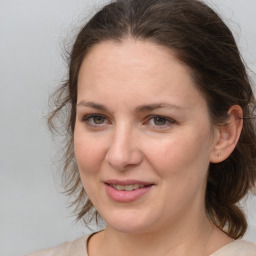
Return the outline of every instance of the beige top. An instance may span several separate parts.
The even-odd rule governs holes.
[[[92,235],[88,235],[88,236],[81,237],[73,241],[67,242],[64,243],[56,247],[39,251],[38,252],[27,255],[28,256],[88,256],[87,249],[87,244],[88,238]],[[250,242],[242,240],[234,240],[234,241],[221,248],[217,251],[210,255],[208,256],[256,256],[256,245]]]

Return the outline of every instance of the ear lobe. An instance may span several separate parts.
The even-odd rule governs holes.
[[[229,117],[226,123],[217,128],[217,138],[214,145],[210,158],[210,162],[214,163],[218,163],[223,161],[228,158],[235,148],[239,139],[241,132],[243,124],[243,113],[242,108],[238,105],[234,105],[232,106],[231,106],[228,112]]]

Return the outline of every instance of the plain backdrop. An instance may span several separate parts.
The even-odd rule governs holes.
[[[75,34],[80,25],[90,16],[106,1],[81,0],[0,0],[0,146],[0,256],[11,256],[22,255],[42,248],[49,247],[91,232],[80,224],[75,224],[70,211],[67,207],[67,201],[61,190],[55,158],[56,147],[47,129],[44,117],[48,110],[48,95],[60,82],[65,75],[66,70],[65,63],[62,58],[63,50],[63,45],[67,44]],[[224,16],[226,21],[232,29],[248,66],[252,71],[256,71],[256,33],[255,29],[256,19],[255,14],[256,4],[255,0],[211,0],[211,5]],[[243,203],[249,219],[249,228],[245,238],[256,243],[256,198],[251,196],[247,201]],[[255,75],[252,74],[251,78],[255,80]]]

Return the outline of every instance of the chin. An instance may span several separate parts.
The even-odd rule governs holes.
[[[120,224],[121,225],[116,224],[112,225],[107,225],[107,227],[109,227],[114,230],[120,233],[127,234],[138,235],[140,234],[149,232],[149,228],[142,225],[136,225],[129,223],[128,225],[124,225]]]
[[[113,214],[110,219],[106,216],[105,220],[107,224],[107,228],[110,228],[122,233],[131,234],[138,234],[145,233],[152,229],[152,227],[154,223],[152,216],[146,216],[150,218],[143,217],[142,214],[138,215],[139,214],[130,214],[132,215],[124,214]]]

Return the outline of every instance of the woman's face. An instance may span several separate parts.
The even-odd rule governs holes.
[[[208,167],[212,157],[215,140],[215,129],[210,121],[206,101],[196,87],[186,66],[179,62],[169,50],[150,42],[129,40],[119,43],[110,41],[94,46],[83,61],[79,74],[78,85],[77,114],[74,135],[74,148],[82,182],[86,192],[94,205],[109,227],[121,232],[138,233],[165,227],[172,224],[204,215],[204,198]]]

